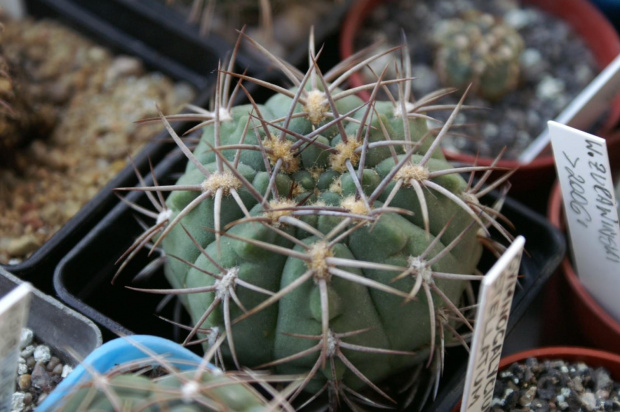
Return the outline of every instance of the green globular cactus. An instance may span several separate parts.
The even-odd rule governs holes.
[[[104,411],[131,410],[152,411],[222,411],[255,412],[273,410],[267,407],[268,403],[248,385],[241,382],[237,382],[222,375],[202,373],[199,380],[195,379],[195,371],[170,374],[161,377],[152,379],[139,374],[122,374],[111,377],[106,383],[106,391],[93,386],[82,387],[67,398],[67,402],[63,404],[62,410],[67,411],[91,410]]]
[[[226,373],[219,369],[208,368],[204,365],[196,365],[195,369],[180,371],[166,362],[163,357],[159,359],[147,358],[118,365],[104,374],[98,374],[92,379],[78,385],[65,395],[55,409],[66,412],[77,411],[137,411],[154,412],[158,411],[195,412],[218,411],[243,412],[259,412],[293,410],[285,401],[270,403],[248,383],[258,382],[267,385],[258,374]]]
[[[456,168],[446,161],[438,146],[462,106],[435,105],[442,91],[411,102],[407,67],[398,71],[406,76],[393,80],[380,79],[363,87],[373,91],[367,104],[354,95],[355,90],[340,89],[347,76],[380,56],[344,63],[325,75],[319,70],[311,44],[311,67],[305,75],[268,54],[295,86],[289,90],[241,75],[236,76],[270,88],[276,93],[263,104],[250,104],[232,107],[229,100],[230,70],[219,72],[214,111],[203,111],[203,136],[192,152],[176,134],[164,116],[160,117],[189,160],[184,174],[175,185],[138,188],[150,192],[171,192],[164,205],[155,203],[157,223],[134,244],[133,250],[151,240],[166,253],[165,273],[173,289],[149,291],[179,295],[192,317],[193,327],[185,342],[210,342],[225,333],[221,356],[238,368],[267,368],[278,374],[302,374],[306,377],[292,399],[303,389],[314,394],[327,390],[334,399],[349,403],[351,394],[369,387],[391,400],[376,384],[396,372],[442,358],[445,345],[464,342],[456,328],[470,325],[463,296],[471,281],[481,278],[476,269],[484,243],[494,248],[486,229],[495,223],[496,211],[478,201],[488,191],[463,179],[460,175],[488,169],[476,166]],[[427,111],[455,109],[447,122],[438,131],[427,128]],[[385,101],[375,100],[379,88],[395,82],[402,93]]]
[[[472,83],[474,92],[489,100],[498,100],[518,86],[520,70],[520,56],[524,48],[524,43],[522,38],[516,30],[501,20],[489,14],[476,11],[468,11],[463,17],[442,21],[437,27],[433,35],[433,40],[436,48],[435,57],[435,65],[440,81],[449,86],[463,88]]]

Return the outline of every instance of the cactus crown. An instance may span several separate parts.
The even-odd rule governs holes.
[[[462,105],[436,104],[448,91],[439,91],[416,101],[410,96],[408,56],[401,57],[396,80],[384,80],[381,73],[374,82],[356,89],[341,89],[348,76],[380,56],[363,52],[323,74],[319,68],[311,34],[308,72],[298,72],[250,39],[246,39],[275,63],[294,86],[289,89],[227,70],[219,73],[213,111],[201,110],[203,136],[192,151],[168,124],[179,116],[160,117],[188,161],[185,173],[174,186],[157,185],[128,189],[147,191],[157,212],[144,211],[158,221],[133,244],[125,256],[129,261],[141,247],[164,248],[166,277],[173,288],[148,292],[177,295],[193,317],[185,343],[203,342],[205,346],[223,332],[227,339],[216,357],[230,367],[267,369],[278,374],[303,373],[305,379],[289,398],[296,398],[303,390],[314,396],[327,391],[332,408],[343,402],[353,409],[355,400],[367,399],[358,392],[370,387],[384,401],[395,402],[379,385],[383,379],[406,368],[433,365],[434,380],[440,375],[445,346],[465,344],[471,326],[468,296],[471,281],[481,278],[475,269],[484,245],[496,250],[500,247],[487,236],[491,225],[510,237],[496,221],[497,211],[478,200],[503,180],[498,180],[492,187],[482,188],[492,167],[452,167],[438,148]],[[256,103],[241,82],[254,82],[276,93],[264,104]],[[427,128],[428,113],[436,110],[454,110],[448,121],[436,130]],[[247,94],[250,104],[232,107],[229,97],[240,90]],[[203,184],[217,174],[233,175],[235,184]],[[484,172],[479,183],[464,180],[460,174]],[[354,95],[361,89],[373,91],[369,102],[363,102]],[[170,192],[165,204],[151,193]],[[378,90],[385,89],[389,100],[377,101]],[[399,93],[393,96],[385,86],[395,84]],[[230,79],[234,76],[240,80],[232,93]]]
[[[486,13],[471,10],[461,18],[446,20],[439,24],[432,36],[436,47],[435,62],[436,70],[440,79],[444,84],[455,87],[465,87],[472,82],[474,92],[489,100],[497,100],[516,88],[519,82],[520,64],[520,56],[524,48],[524,43],[522,38],[516,30],[498,18]]]

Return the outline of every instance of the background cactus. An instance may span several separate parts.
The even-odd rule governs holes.
[[[462,298],[471,280],[479,279],[476,269],[484,244],[496,247],[487,237],[489,224],[496,226],[496,211],[477,200],[488,191],[463,179],[460,173],[488,170],[478,166],[455,168],[444,159],[439,147],[463,101],[455,107],[435,104],[446,93],[441,91],[412,102],[407,67],[399,68],[404,77],[389,81],[381,79],[362,87],[373,91],[369,104],[354,96],[357,90],[340,89],[348,75],[381,55],[345,62],[324,75],[318,68],[311,38],[310,67],[306,74],[296,71],[255,43],[283,72],[295,86],[287,89],[239,74],[234,76],[271,88],[276,93],[264,105],[252,104],[230,107],[231,71],[220,71],[213,111],[201,111],[203,135],[192,152],[167,123],[180,116],[161,117],[174,140],[189,159],[185,172],[176,185],[137,188],[149,192],[171,192],[164,205],[152,198],[157,211],[150,214],[157,221],[131,248],[128,257],[152,239],[154,248],[163,247],[166,257],[165,273],[173,289],[149,291],[180,296],[194,321],[185,343],[204,342],[206,346],[224,332],[227,340],[221,351],[224,359],[239,368],[270,368],[279,374],[304,374],[305,379],[293,398],[303,389],[312,393],[329,392],[334,407],[341,400],[353,407],[351,395],[368,386],[390,401],[394,401],[376,384],[396,372],[433,360],[439,376],[444,346],[465,341],[456,330],[459,324],[471,328]],[[428,111],[455,109],[446,123],[436,130],[427,128]],[[375,100],[378,90],[389,84],[398,84],[399,93],[385,101]]]
[[[433,35],[433,40],[436,46],[435,59],[436,70],[440,79],[444,84],[455,87],[463,88],[472,82],[474,92],[489,100],[497,100],[516,88],[519,82],[520,66],[520,56],[524,48],[523,40],[518,32],[500,19],[489,14],[471,10],[461,18],[445,20],[438,25]]]

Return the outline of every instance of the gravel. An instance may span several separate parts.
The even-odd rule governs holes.
[[[571,363],[562,360],[540,361],[534,358],[529,358],[523,363],[516,363],[499,373],[495,387],[491,410],[495,412],[502,411],[584,411],[620,411],[620,383],[614,382],[608,371],[603,368],[593,368],[581,362]]]
[[[20,353],[17,376],[15,384],[15,391],[12,398],[11,412],[24,412],[33,411],[58,384],[64,378],[73,370],[72,366],[64,363],[59,357],[55,355],[50,347],[37,341],[31,329],[23,328],[20,343]]]
[[[356,47],[361,48],[381,39],[390,44],[401,44],[402,29],[406,36],[412,58],[414,81],[412,87],[416,96],[421,96],[442,87],[433,70],[433,48],[430,37],[439,20],[457,17],[465,11],[473,8],[499,16],[518,30],[524,39],[525,49],[521,56],[521,83],[518,89],[495,104],[470,94],[466,104],[487,108],[491,110],[470,110],[460,115],[459,122],[469,126],[456,129],[460,133],[448,137],[443,146],[453,151],[474,154],[478,153],[485,157],[494,157],[505,147],[509,148],[503,159],[515,158],[544,130],[547,121],[555,118],[560,112],[594,77],[598,71],[594,58],[582,41],[564,22],[534,8],[522,8],[516,0],[422,0],[413,2],[406,0],[395,0],[379,6],[371,13],[358,38]],[[455,94],[443,102],[456,102],[459,96]],[[439,120],[445,120],[449,113],[435,114]]]
[[[20,67],[28,80],[22,82],[18,90],[32,102],[35,110],[45,118],[42,123],[49,124],[51,131],[34,137],[30,143],[10,156],[11,162],[0,162],[0,264],[17,264],[30,256],[76,213],[125,166],[129,155],[134,155],[164,127],[159,124],[136,125],[135,121],[157,115],[156,104],[166,113],[179,112],[184,104],[192,99],[194,93],[188,85],[174,82],[160,73],[146,72],[138,59],[130,56],[116,55],[53,20],[24,20],[4,22],[1,45],[6,60],[11,67]],[[4,129],[0,123],[0,133]]]

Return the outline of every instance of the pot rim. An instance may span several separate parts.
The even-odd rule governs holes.
[[[608,333],[612,333],[617,336],[620,336],[620,322],[616,321],[594,298],[580,281],[569,258],[569,253],[563,259],[560,265],[561,272],[570,287],[586,307],[609,329]],[[565,223],[563,217],[563,206],[562,195],[559,182],[556,180],[553,185],[547,211],[547,216],[552,225],[565,232]],[[620,141],[620,133],[609,139],[615,142]]]
[[[595,57],[596,61],[602,71],[620,52],[620,36],[611,23],[593,4],[586,0],[572,0],[568,2],[559,2],[552,0],[521,0],[521,2],[540,8],[544,11],[560,18],[570,25],[584,41]],[[358,0],[351,8],[345,17],[342,27],[339,42],[341,61],[355,53],[354,42],[355,38],[364,20],[373,9],[385,1],[379,0]],[[552,153],[539,156],[529,163],[521,163],[516,160],[500,160],[494,164],[500,167],[517,168],[521,170],[534,170],[550,168],[554,165],[554,159]],[[447,159],[470,164],[474,163],[481,166],[488,166],[495,162],[493,158],[479,157],[473,155],[444,150]],[[620,121],[620,97],[615,100],[601,131],[608,131]],[[360,72],[351,74],[349,81],[353,87],[363,84]],[[369,94],[366,90],[358,93],[363,100],[368,100]],[[573,13],[578,17],[567,21],[566,17]],[[588,41],[589,36],[593,37],[593,41]],[[600,42],[603,37],[606,41]]]

